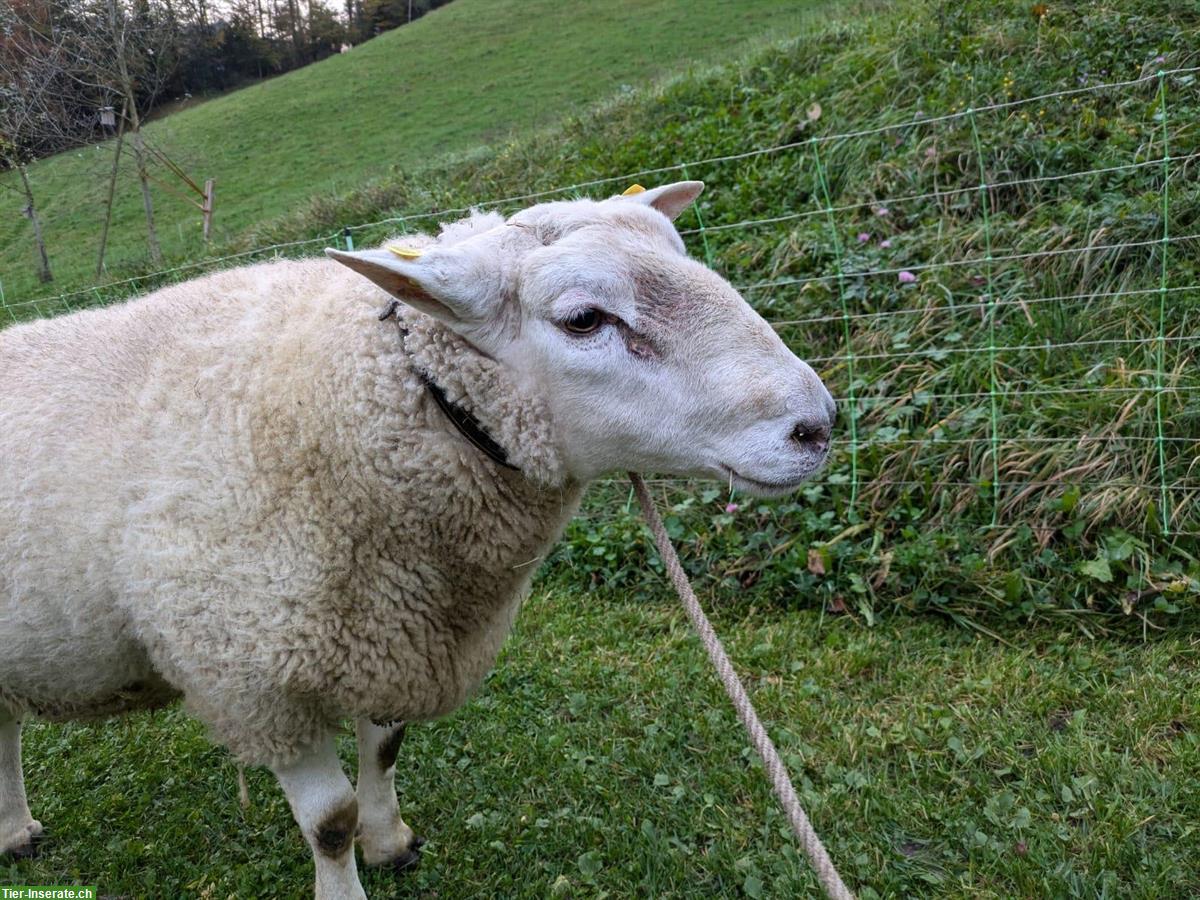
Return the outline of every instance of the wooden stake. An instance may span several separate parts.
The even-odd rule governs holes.
[[[215,179],[206,179],[204,190],[204,199],[202,208],[203,218],[203,239],[207,244],[210,239],[210,233],[215,193]]]

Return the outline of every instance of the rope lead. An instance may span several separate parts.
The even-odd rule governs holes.
[[[630,471],[629,476],[647,522],[653,534],[656,546],[679,597],[712,662],[735,709],[766,769],[777,797],[787,816],[792,829],[827,895],[832,900],[854,900],[854,896],[846,886],[804,811],[784,764],[758,716],[719,639],[702,609],[684,572],[668,535],[641,476]]]

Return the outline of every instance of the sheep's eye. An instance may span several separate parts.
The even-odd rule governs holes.
[[[600,311],[594,308],[589,308],[575,313],[563,323],[563,327],[570,333],[582,335],[594,333],[602,325],[604,320]]]

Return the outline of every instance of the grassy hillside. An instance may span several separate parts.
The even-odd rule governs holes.
[[[344,54],[155,121],[145,129],[146,139],[172,157],[198,181],[217,178],[216,233],[219,242],[266,218],[277,216],[311,196],[354,186],[372,174],[419,169],[427,161],[516,134],[693,62],[708,63],[725,58],[747,40],[792,35],[817,3],[740,0],[735,5],[711,0],[618,0],[601,3],[567,3],[560,0],[457,0],[410,25],[385,34]],[[51,292],[90,283],[94,267],[112,144],[66,153],[31,167],[31,178],[43,212],[51,261],[58,280]],[[46,291],[35,283],[31,231],[15,194],[0,190],[5,205],[0,211],[0,277],[9,300]],[[114,275],[140,265],[146,252],[144,220],[131,158],[124,158],[108,261]],[[161,169],[153,173],[176,192],[155,186],[155,207],[164,253],[176,259],[203,253],[199,213],[178,195],[179,186]]]
[[[1200,895],[1200,693],[1197,457],[1200,453],[1200,289],[1197,78],[1197,10],[1148,0],[1067,5],[1035,20],[1026,1],[902,2],[728,67],[574,116],[555,129],[414,174],[384,173],[361,191],[326,193],[241,237],[241,245],[316,237],[345,225],[622,175],[652,184],[684,173],[633,174],[689,161],[686,174],[710,182],[698,210],[680,222],[692,251],[728,274],[842,398],[843,427],[830,470],[795,500],[750,504],[712,485],[658,483],[671,530],[838,866],[861,897],[1179,897]],[[498,669],[475,700],[450,719],[410,730],[400,788],[406,818],[432,839],[421,867],[404,879],[373,871],[363,878],[371,897],[815,897],[815,888],[655,560],[621,483],[601,485],[541,575]],[[27,745],[31,805],[53,833],[41,859],[0,867],[0,883],[98,882],[103,892],[136,896],[302,896],[310,882],[309,856],[269,775],[251,771],[253,806],[238,810],[234,766],[176,709],[107,727],[33,725]],[[360,244],[404,224],[358,231]],[[773,146],[786,149],[701,164]]]
[[[1200,332],[1200,181],[1195,176],[1200,139],[1195,7],[1167,10],[1148,2],[1086,4],[1037,18],[1022,3],[881,7],[724,71],[680,79],[655,96],[626,98],[569,118],[560,127],[461,159],[435,160],[422,172],[385,174],[361,190],[321,195],[243,236],[242,247],[328,235],[348,223],[419,215],[355,233],[359,244],[404,227],[435,227],[439,210],[613,177],[583,192],[616,192],[630,179],[704,178],[710,188],[681,224],[692,251],[729,276],[800,354],[813,362],[841,401],[845,423],[828,473],[793,502],[748,505],[727,514],[725,493],[710,485],[661,484],[697,569],[773,604],[827,604],[871,620],[895,603],[978,623],[988,615],[1091,617],[1112,611],[1145,628],[1197,610],[1200,593],[1200,371],[1195,360]],[[639,527],[618,484],[597,489],[557,560],[598,567],[611,583],[637,589],[647,577]]]
[[[682,221],[691,249],[730,277],[801,355],[813,361],[842,403],[845,424],[829,473],[793,504],[751,504],[729,516],[723,491],[675,484],[680,534],[692,534],[698,572],[720,571],[728,585],[783,604],[824,602],[871,618],[892,602],[971,618],[990,610],[1030,616],[1115,610],[1132,617],[1170,618],[1200,598],[1200,366],[1200,180],[1195,177],[1200,130],[1195,7],[1082,4],[1038,20],[1024,3],[915,6],[839,28],[707,78],[682,80],[652,102],[631,101],[466,166],[451,165],[420,180],[393,179],[350,197],[318,201],[256,236],[260,241],[293,237],[394,212],[415,212],[662,167],[671,171],[637,178],[650,183],[684,174],[710,183],[697,211]],[[637,519],[624,515],[624,487],[592,497],[598,524],[579,523],[562,558],[608,564],[604,575],[633,586],[642,576]]]
[[[774,604],[822,603],[872,619],[895,603],[978,623],[988,615],[1090,617],[1114,611],[1144,628],[1200,608],[1200,370],[1195,363],[1200,329],[1200,181],[1195,176],[1200,139],[1195,7],[1166,10],[1141,0],[1111,7],[1091,3],[1037,18],[1023,4],[867,6],[817,34],[718,71],[682,77],[654,95],[630,95],[568,117],[559,126],[465,156],[437,157],[418,171],[384,173],[357,190],[318,193],[282,217],[258,223],[229,244],[233,250],[319,237],[293,251],[314,253],[346,224],[401,218],[354,232],[359,245],[405,227],[431,227],[467,204],[611,178],[582,192],[616,192],[630,179],[705,178],[710,188],[680,223],[692,251],[728,275],[802,356],[813,362],[841,402],[845,423],[828,473],[793,502],[747,505],[732,517],[722,492],[710,485],[661,484],[698,568]],[[598,487],[558,559],[569,564],[583,554],[615,584],[637,587],[646,576],[639,528],[620,485]],[[150,280],[68,299],[68,305],[118,298]],[[63,304],[15,309],[25,314],[63,309]]]

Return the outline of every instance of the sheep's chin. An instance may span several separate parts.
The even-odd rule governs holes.
[[[719,464],[722,475],[732,486],[742,493],[761,498],[776,498],[784,496],[793,492],[803,485],[815,472],[817,467],[792,480],[777,482],[762,481],[745,476],[734,469],[724,464]]]

